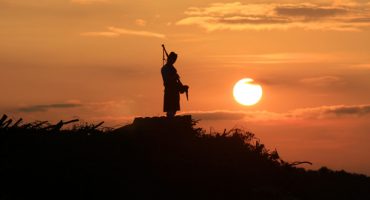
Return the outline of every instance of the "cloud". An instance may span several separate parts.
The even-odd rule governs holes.
[[[334,119],[348,117],[362,117],[370,114],[370,104],[366,104],[364,105],[340,105],[326,106],[306,108],[296,109],[291,111],[279,113],[278,112],[260,111],[230,111],[226,110],[204,111],[197,111],[182,113],[185,114],[192,115],[194,119],[207,120],[234,120],[257,121],[267,121],[290,120],[297,120],[314,119],[318,120],[323,119]]]
[[[109,0],[70,0],[71,3],[80,4],[87,5],[87,4],[102,3],[107,3],[111,1]]]
[[[61,103],[59,104],[52,104],[36,105],[25,107],[19,108],[18,111],[21,112],[31,113],[34,112],[45,112],[49,110],[50,109],[61,109],[72,108],[81,107],[82,105],[78,103]]]
[[[82,102],[78,100],[70,100],[63,103],[49,104],[39,104],[26,106],[15,108],[10,108],[4,109],[8,114],[26,119],[26,121],[45,120],[52,122],[56,122],[62,119],[75,119],[77,118],[84,122],[92,123],[104,121],[106,126],[111,126],[122,125],[126,124],[134,119],[135,115],[131,111],[135,105],[135,101],[131,100],[124,100],[89,102]]]
[[[137,26],[142,26],[143,27],[147,25],[147,22],[145,20],[141,19],[137,19],[136,18],[135,23]]]
[[[127,29],[123,28],[119,28],[111,26],[111,27],[106,28],[108,29],[108,31],[94,32],[86,32],[79,34],[82,36],[94,36],[113,37],[117,37],[123,35],[130,35],[148,37],[161,38],[165,38],[165,35],[163,34],[153,32],[145,31],[140,31]]]
[[[240,120],[244,118],[246,114],[247,113],[236,111],[203,111],[205,112],[199,111],[195,111],[193,112],[185,113],[191,115],[196,119],[209,120]]]
[[[317,87],[325,86],[329,86],[339,84],[344,84],[344,82],[340,77],[334,76],[321,76],[319,77],[314,77],[301,79],[300,82],[307,85],[314,86],[319,86]]]
[[[96,36],[111,37],[116,37],[120,36],[120,34],[115,32],[112,32],[106,31],[104,32],[89,32],[81,33],[82,36]]]
[[[209,31],[222,30],[262,30],[300,28],[312,30],[358,31],[370,27],[370,4],[354,3],[334,3],[330,5],[307,3],[285,4],[270,3],[252,4],[245,4],[238,2],[232,3],[217,3],[211,4],[207,7],[190,7],[184,13],[188,16],[175,23],[178,25],[196,25]]]
[[[351,115],[355,115],[359,116],[366,115],[370,113],[370,105],[364,105],[360,106],[337,106],[333,108],[333,107],[327,110],[326,109],[326,113],[331,114],[335,114],[336,116]]]
[[[347,14],[348,10],[347,9],[338,7],[339,8],[333,7],[320,7],[312,5],[306,4],[302,4],[304,5],[292,6],[294,5],[284,6],[277,6],[275,9],[277,15],[283,16],[302,17],[307,20],[316,20],[318,19],[331,17],[343,15]]]
[[[349,117],[359,117],[370,114],[370,104],[366,104],[364,105],[346,105],[324,106],[312,108],[308,108],[300,109],[295,110],[289,114],[287,116],[295,118],[314,119],[326,119],[330,118]]]
[[[370,64],[366,63],[362,64],[356,64],[351,66],[351,67],[358,68],[366,69],[370,69]]]
[[[214,59],[220,59],[219,63],[220,62],[226,59],[238,63],[266,64],[292,63],[319,63],[328,62],[328,60],[333,61],[343,61],[343,58],[341,54],[334,54],[302,53],[288,53],[259,54],[251,54],[229,55],[219,55],[207,56]]]
[[[207,120],[239,120],[258,121],[263,121],[276,120],[283,119],[284,115],[280,113],[276,113],[267,111],[239,111],[219,110],[216,110],[212,111],[193,111],[184,113],[182,114],[192,115],[194,119]]]

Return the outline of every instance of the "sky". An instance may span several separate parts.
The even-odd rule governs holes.
[[[271,150],[277,149],[283,159],[290,161],[308,160],[315,164],[310,168],[316,169],[322,166],[370,175],[370,84],[370,0],[319,0],[309,1],[285,0],[279,1],[263,0],[227,1],[201,0],[154,1],[140,0],[132,1],[112,0],[0,0],[0,82],[1,88],[0,111],[14,118],[23,117],[26,121],[41,120],[57,121],[77,118],[90,123],[105,121],[107,125],[117,127],[131,122],[134,117],[162,116],[163,86],[160,70],[162,66],[162,44],[166,45],[168,51],[175,51],[179,56],[175,65],[183,83],[190,86],[189,102],[182,95],[181,104],[181,114],[190,114],[200,121],[198,125],[211,132],[224,129],[241,128],[253,132]],[[233,85],[242,78],[251,78],[263,87],[263,96],[260,102],[253,106],[242,106],[235,101],[232,94]]]

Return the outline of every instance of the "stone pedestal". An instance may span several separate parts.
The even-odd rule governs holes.
[[[192,130],[194,123],[192,119],[191,115],[185,115],[181,116],[176,116],[172,118],[162,117],[141,117],[135,118],[132,124],[123,127],[116,130],[125,129],[123,130],[138,131],[162,132],[181,130],[181,131],[185,131]]]

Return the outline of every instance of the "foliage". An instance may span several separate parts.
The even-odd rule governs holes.
[[[85,199],[89,198],[114,199],[126,198],[133,199],[326,199],[370,199],[370,178],[363,175],[352,174],[342,171],[333,171],[324,167],[317,171],[309,171],[295,166],[299,163],[289,163],[281,159],[277,151],[269,151],[254,134],[238,129],[212,134],[207,133],[202,129],[194,127],[197,123],[187,116],[172,119],[162,118],[137,118],[134,123],[118,129],[101,128],[101,124],[78,124],[66,129],[44,122],[35,122],[27,124],[5,127],[2,120],[0,131],[0,175],[3,186],[0,191],[0,199],[13,199],[36,198]]]

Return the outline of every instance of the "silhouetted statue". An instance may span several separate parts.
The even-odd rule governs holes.
[[[176,113],[176,112],[180,110],[180,93],[186,93],[188,99],[188,86],[182,84],[180,80],[180,76],[178,74],[176,69],[173,64],[176,62],[177,58],[177,54],[173,52],[172,52],[168,55],[165,49],[164,45],[162,45],[163,49],[167,56],[167,61],[165,65],[161,68],[161,72],[165,89],[164,92],[164,100],[163,111],[167,113],[167,117],[174,117]]]

